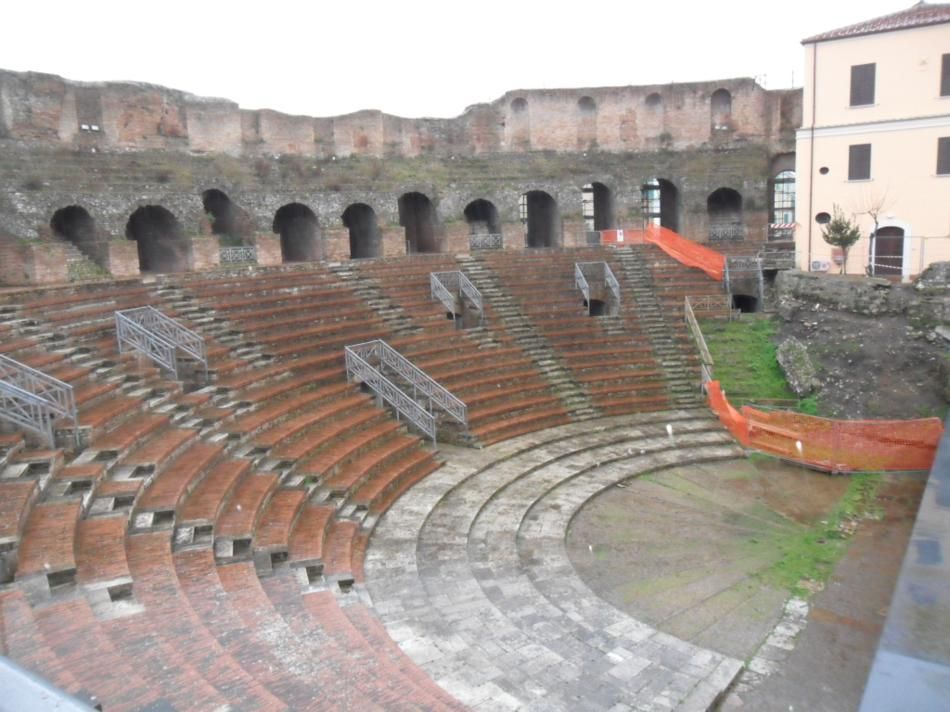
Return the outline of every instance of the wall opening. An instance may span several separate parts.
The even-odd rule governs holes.
[[[183,227],[177,218],[163,206],[153,205],[145,205],[134,211],[127,222],[126,237],[137,242],[140,272],[173,272],[188,271],[190,267],[190,241],[185,238]]]
[[[471,202],[464,208],[464,215],[471,235],[497,234],[501,233],[500,221],[497,209],[492,202],[482,199],[478,199]]]
[[[349,231],[350,258],[354,259],[378,257],[382,255],[382,245],[375,212],[370,206],[362,203],[356,203],[347,207],[341,217],[343,224]]]
[[[81,251],[86,254],[91,254],[93,245],[96,240],[96,228],[95,221],[87,211],[80,206],[72,205],[56,211],[52,217],[50,225],[54,235],[73,244]]]
[[[211,222],[211,229],[213,234],[219,236],[221,243],[226,244],[238,245],[243,243],[245,239],[251,237],[253,233],[253,227],[249,216],[234,203],[230,199],[223,191],[216,189],[208,189],[202,193],[202,202],[204,210]]]
[[[751,295],[737,294],[732,294],[732,305],[733,309],[737,309],[743,313],[754,313],[760,311],[760,300],[756,297]]]
[[[894,226],[879,227],[876,233],[874,241],[873,272],[874,276],[895,276],[900,277],[903,273],[903,259],[905,234],[902,228]]]
[[[677,232],[679,231],[679,197],[677,187],[669,180],[653,178],[641,187],[642,212],[646,226],[664,227]]]
[[[613,194],[607,186],[599,182],[595,182],[582,186],[582,212],[586,231],[596,231],[614,229],[616,225]]]
[[[529,191],[521,196],[519,203],[519,209],[521,220],[525,227],[525,247],[532,248],[558,247],[561,243],[560,218],[557,203],[549,194],[543,191]]]
[[[323,249],[318,220],[314,212],[308,207],[299,203],[290,203],[279,208],[275,214],[272,227],[272,231],[280,236],[281,251],[283,262],[313,261],[323,259]]]
[[[602,300],[592,298],[588,305],[588,314],[592,317],[599,317],[607,314],[607,303]]]
[[[407,254],[418,253],[430,253],[439,252],[439,247],[436,240],[435,229],[434,209],[430,200],[426,195],[416,192],[411,192],[401,196],[398,201],[399,219],[400,225],[404,226]]]
[[[707,211],[709,227],[709,239],[714,240],[742,240],[745,236],[743,223],[742,202],[742,195],[737,191],[730,188],[719,188],[711,193],[707,199]]]
[[[711,121],[713,130],[729,130],[732,126],[732,98],[730,92],[724,89],[718,89],[711,95]]]
[[[652,110],[657,110],[662,108],[662,98],[660,94],[656,92],[653,92],[646,97],[645,103],[648,108]]]

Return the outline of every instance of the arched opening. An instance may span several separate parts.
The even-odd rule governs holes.
[[[650,225],[667,228],[679,232],[679,197],[677,187],[669,180],[653,178],[641,187],[642,211],[646,225]]]
[[[718,89],[711,95],[711,116],[712,128],[715,130],[727,130],[731,128],[732,99],[730,92],[724,89]]]
[[[742,240],[745,236],[744,231],[742,209],[742,198],[739,192],[730,188],[719,188],[709,195],[707,199],[707,210],[709,226],[709,236],[711,240]]]
[[[517,114],[522,113],[527,110],[527,100],[521,97],[518,97],[512,101],[510,106],[513,113]]]
[[[795,205],[796,175],[794,170],[783,170],[774,177],[771,195],[772,200],[769,231],[768,236],[770,240],[793,239],[793,228],[795,220]]]
[[[204,210],[211,222],[212,233],[219,236],[223,244],[241,244],[253,231],[249,216],[234,203],[230,199],[224,192],[218,189],[208,189],[202,193],[202,202]]]
[[[905,232],[902,228],[894,226],[878,227],[873,244],[873,274],[877,276],[895,276],[900,277],[903,273],[904,258],[903,260]]]
[[[597,108],[595,102],[591,96],[583,96],[578,101],[578,109],[581,114],[588,114],[595,113]]]
[[[312,261],[322,259],[323,255],[322,243],[320,239],[318,220],[314,212],[308,207],[299,203],[290,203],[278,209],[273,220],[272,231],[280,235],[280,241],[283,262]]]
[[[344,226],[348,228],[349,232],[350,258],[354,259],[379,257],[382,252],[381,240],[375,212],[370,206],[362,203],[356,203],[347,207],[341,217]]]
[[[468,204],[464,210],[464,216],[469,228],[471,235],[501,234],[499,214],[496,207],[492,202],[482,199],[476,199]]]
[[[660,94],[656,92],[654,92],[646,96],[645,103],[648,108],[652,110],[659,110],[662,106],[662,98]]]
[[[586,231],[610,230],[616,227],[614,208],[614,202],[612,192],[605,184],[595,182],[582,186],[582,213]]]
[[[733,309],[737,309],[743,313],[754,313],[760,311],[760,302],[758,298],[752,295],[738,294],[732,294],[732,305]]]
[[[178,219],[164,207],[156,205],[148,205],[137,208],[129,218],[126,228],[126,237],[137,242],[140,272],[177,272],[189,270],[190,241],[186,240],[182,226]]]
[[[404,226],[407,254],[418,253],[433,253],[439,251],[435,233],[434,209],[430,200],[426,195],[416,192],[411,192],[401,196],[398,201],[399,219],[400,225]]]
[[[72,205],[55,212],[50,222],[50,226],[55,236],[71,242],[84,252],[96,240],[96,230],[95,221],[87,211],[80,206]]]
[[[556,201],[547,193],[543,191],[529,191],[521,196],[519,203],[519,209],[521,220],[525,227],[525,245],[529,248],[560,247],[560,218]]]

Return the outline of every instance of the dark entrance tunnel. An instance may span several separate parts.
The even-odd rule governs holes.
[[[468,204],[464,211],[464,216],[472,235],[497,234],[501,233],[498,211],[492,202],[482,199],[478,199]]]
[[[323,255],[322,243],[320,238],[318,221],[314,212],[308,207],[299,203],[291,203],[281,207],[275,214],[271,231],[280,235],[280,240],[283,262],[313,261],[322,259]]]
[[[398,201],[399,219],[400,225],[404,226],[407,254],[418,253],[430,253],[439,252],[439,247],[436,239],[434,210],[431,201],[426,195],[416,192],[411,192],[401,196]]]
[[[185,238],[182,226],[178,219],[164,207],[156,205],[148,205],[139,208],[130,216],[126,228],[126,237],[137,242],[139,265],[141,272],[176,272],[190,270],[190,242]]]
[[[560,247],[560,218],[557,203],[549,194],[543,191],[529,191],[521,197],[521,218],[526,227],[526,247],[532,248]]]
[[[358,203],[348,206],[342,215],[342,222],[349,232],[350,257],[354,259],[379,257],[382,253],[382,245],[375,212],[370,206],[362,203]]]

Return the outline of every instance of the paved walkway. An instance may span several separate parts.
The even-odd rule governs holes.
[[[741,661],[665,634],[607,604],[586,586],[570,563],[565,547],[565,533],[575,513],[596,493],[623,480],[663,468],[689,463],[734,458],[741,454],[727,434],[703,411],[679,411],[577,423],[508,441],[482,451],[446,448],[449,463],[406,494],[389,510],[376,528],[366,560],[367,587],[374,605],[393,639],[447,691],[475,709],[602,710],[707,710],[741,670]]]

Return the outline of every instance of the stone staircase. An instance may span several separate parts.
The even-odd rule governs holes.
[[[73,243],[64,240],[60,243],[66,255],[67,275],[70,282],[111,279],[111,275],[91,258],[79,250]]]
[[[671,315],[665,314],[656,295],[651,271],[640,249],[629,246],[615,250],[621,265],[622,290],[633,297],[638,315],[666,378],[673,402],[679,407],[696,407],[702,405],[702,397],[698,386],[699,377],[690,366],[681,347],[677,343],[670,319]]]
[[[525,350],[549,384],[553,392],[558,395],[572,420],[587,420],[601,415],[587,391],[573,377],[570,371],[554,352],[547,340],[541,335],[530,319],[526,317],[511,296],[507,294],[481,256],[477,254],[471,255],[459,255],[457,258],[463,271],[482,294],[484,302],[490,308],[488,318],[501,322],[491,325],[496,328],[500,327],[513,337],[516,344]]]
[[[362,298],[365,304],[379,314],[395,336],[400,336],[418,333],[422,331],[414,325],[411,319],[402,308],[392,302],[382,291],[377,281],[359,273],[350,263],[330,263],[328,267],[330,271],[351,288],[356,295]]]

